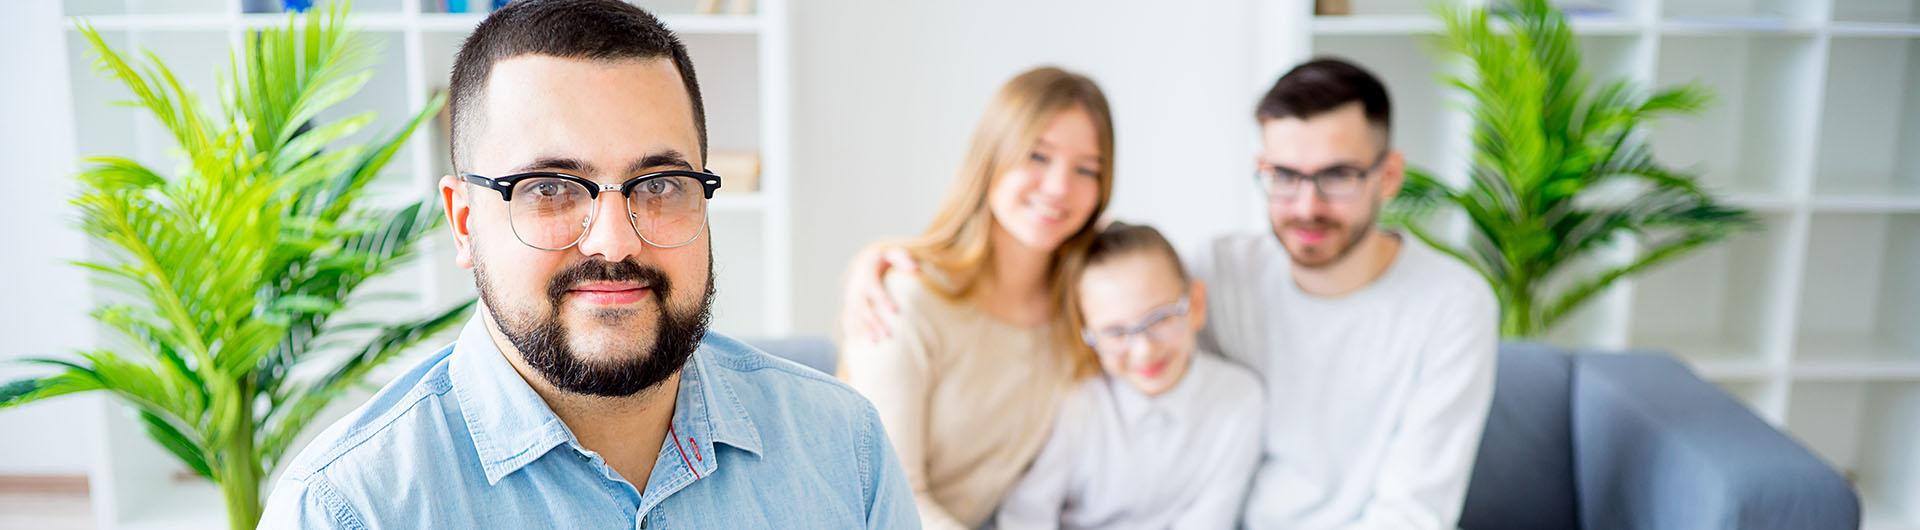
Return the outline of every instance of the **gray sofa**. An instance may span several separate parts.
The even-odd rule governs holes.
[[[1467,530],[1536,529],[1747,529],[1857,529],[1860,524],[1860,503],[1851,485],[1816,456],[1754,414],[1722,390],[1702,380],[1670,356],[1647,353],[1572,353],[1534,344],[1502,344],[1495,393],[1460,525]]]
[[[1644,353],[1573,353],[1535,344],[1502,344],[1495,395],[1460,523],[1464,530],[1545,529],[1670,529],[1674,530],[1751,529],[1838,530],[1859,528],[1860,503],[1852,487],[1826,464],[1713,385],[1705,382],[1669,356]],[[766,351],[828,373],[835,371],[836,350],[825,338],[792,338],[747,341]]]

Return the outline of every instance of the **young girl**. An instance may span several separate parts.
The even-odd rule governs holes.
[[[1062,404],[1049,442],[1000,507],[996,520],[999,530],[1046,528],[1230,529],[1235,526],[1260,457],[1264,400],[1255,374],[1214,354],[1197,351],[1197,336],[1206,319],[1205,285],[1189,278],[1172,246],[1152,227],[1116,223],[1100,233],[1091,250],[1077,290],[1088,343],[1096,350],[1105,374],[1082,383]]]

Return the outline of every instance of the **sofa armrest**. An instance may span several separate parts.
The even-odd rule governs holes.
[[[1575,444],[1575,467],[1585,528],[1617,529],[1850,529],[1859,527],[1860,501],[1850,484],[1814,454],[1774,428],[1717,387],[1703,381],[1670,356],[1645,354],[1585,354],[1577,357],[1574,370],[1572,427]]]

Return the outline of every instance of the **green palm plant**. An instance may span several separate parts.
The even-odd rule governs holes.
[[[371,369],[464,318],[472,300],[414,320],[389,323],[341,323],[332,319],[366,281],[405,262],[438,222],[437,209],[424,201],[394,209],[369,208],[356,201],[416,128],[439,110],[439,97],[398,130],[366,146],[345,141],[375,118],[371,111],[312,127],[318,114],[352,96],[370,79],[375,45],[344,26],[347,8],[344,2],[250,35],[230,60],[221,113],[209,116],[156,55],[137,68],[108,46],[97,32],[83,24],[80,31],[98,57],[97,66],[130,89],[136,106],[153,115],[177,143],[185,160],[171,178],[125,157],[93,157],[78,177],[87,189],[74,199],[83,229],[102,247],[100,260],[80,263],[129,296],[129,302],[104,304],[92,316],[124,338],[122,347],[79,352],[76,358],[37,358],[25,360],[57,371],[0,385],[0,409],[67,394],[104,390],[133,408],[151,437],[194,472],[221,485],[231,528],[254,528],[261,514],[261,486],[297,436],[330,400],[358,384]]]
[[[1465,185],[1453,186],[1425,172],[1411,171],[1386,220],[1466,264],[1486,278],[1502,305],[1502,336],[1534,339],[1619,279],[1650,269],[1755,224],[1749,212],[1723,204],[1701,188],[1692,174],[1667,167],[1655,161],[1641,126],[1658,117],[1696,113],[1709,102],[1709,92],[1692,85],[1646,93],[1625,80],[1596,85],[1582,69],[1580,51],[1565,16],[1543,0],[1516,0],[1505,9],[1437,7],[1446,27],[1442,49],[1446,56],[1465,62],[1465,72],[1444,79],[1468,96],[1474,148]],[[1448,244],[1422,222],[1441,209],[1461,212],[1470,225],[1464,246]],[[1639,250],[1633,258],[1583,275],[1572,266],[1621,241],[1633,241]]]

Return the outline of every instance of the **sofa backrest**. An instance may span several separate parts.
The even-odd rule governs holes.
[[[1459,524],[1463,530],[1539,529],[1580,529],[1570,416],[1573,362],[1565,352],[1540,344],[1502,343],[1499,351],[1494,395]]]

